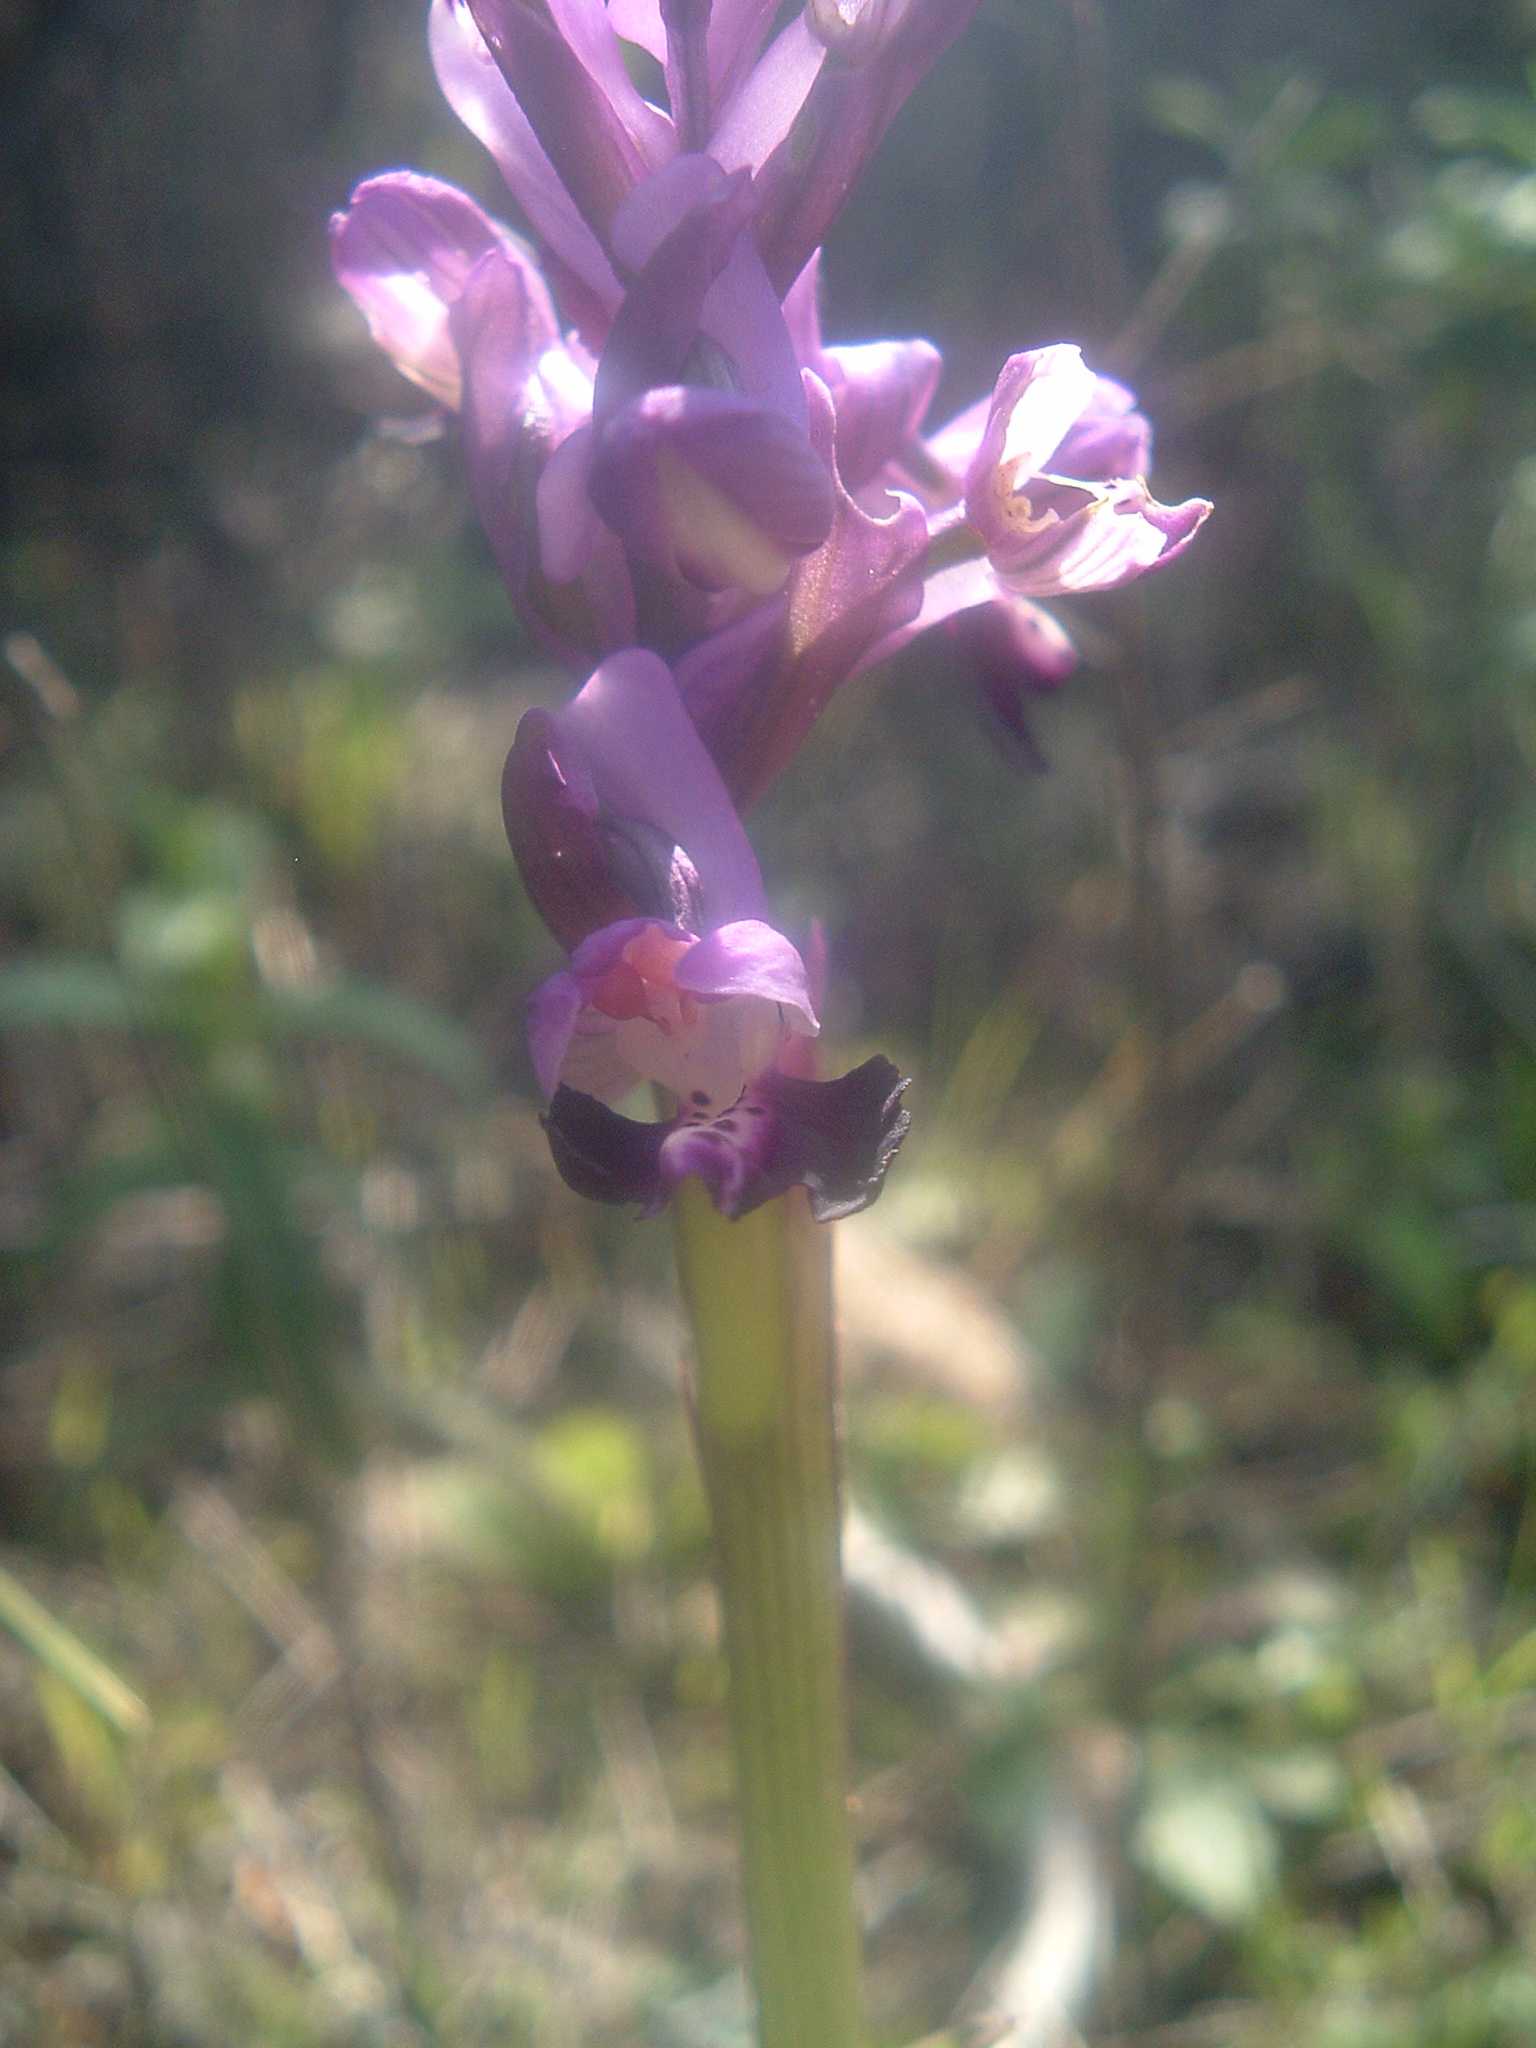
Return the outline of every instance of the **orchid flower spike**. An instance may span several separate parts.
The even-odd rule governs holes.
[[[819,1029],[805,962],[796,947],[767,921],[760,872],[729,798],[660,658],[634,648],[609,658],[562,712],[528,714],[513,745],[504,785],[509,836],[531,894],[571,957],[530,999],[530,1045],[535,1069],[550,1106],[544,1122],[558,1170],[578,1193],[656,1213],[687,1174],[700,1175],[723,1214],[733,1219],[800,1184],[820,1221],[851,1213],[873,1202],[910,1121],[900,1101],[906,1084],[881,1055],[834,1082],[809,1078],[806,1045]],[[633,1120],[614,1107],[645,1082],[665,1093],[673,1110],[658,1121]]]

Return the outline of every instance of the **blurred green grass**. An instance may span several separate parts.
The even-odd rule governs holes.
[[[776,901],[830,928],[838,1044],[889,1050],[914,1072],[918,1129],[879,1208],[842,1230],[859,1825],[879,2040],[895,2042],[1018,2003],[1018,2042],[1067,2043],[1049,2002],[1080,1995],[1083,2040],[1154,2048],[1523,2048],[1536,2030],[1536,924],[1532,586],[1536,153],[1526,17],[1300,5],[1214,25],[1193,0],[1142,13],[994,3],[903,124],[830,254],[833,333],[931,332],[963,402],[1009,348],[1073,334],[1139,386],[1159,425],[1163,493],[1217,498],[1209,540],[1163,583],[1081,615],[1086,670],[1037,720],[1051,773],[1022,776],[930,655],[849,694],[758,823]],[[722,1694],[706,1536],[674,1380],[680,1346],[664,1234],[571,1200],[549,1170],[518,1030],[520,996],[549,958],[500,840],[495,769],[522,707],[553,691],[507,621],[448,450],[371,431],[404,398],[329,291],[317,228],[356,174],[404,159],[490,186],[431,98],[414,9],[277,7],[256,26],[205,6],[14,20],[22,326],[2,424],[20,488],[0,559],[0,943],[0,2042],[718,2044],[743,2037]]]

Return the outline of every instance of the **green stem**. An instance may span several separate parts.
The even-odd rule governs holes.
[[[712,1520],[722,1596],[743,1853],[743,1877],[761,2048],[858,2048],[863,2039],[851,1845],[846,1804],[847,1747],[829,1227],[814,1224],[799,1190],[733,1224],[718,1216],[699,1182],[690,1180],[675,1203],[678,1270],[694,1333],[694,1419]]]

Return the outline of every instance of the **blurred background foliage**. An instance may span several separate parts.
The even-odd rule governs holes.
[[[1048,774],[1021,770],[931,651],[848,693],[756,828],[778,904],[830,929],[841,1049],[887,1048],[913,1072],[917,1129],[878,1209],[839,1230],[847,1361],[858,1817],[880,2042],[1015,2012],[1014,2043],[1103,2048],[1515,2048],[1536,2038],[1536,134],[1530,0],[1213,8],[1198,0],[991,0],[906,115],[828,252],[833,337],[925,332],[945,347],[954,408],[986,387],[1006,352],[1070,335],[1137,386],[1160,428],[1160,496],[1209,491],[1219,515],[1170,577],[1081,613],[1085,670],[1037,719]],[[453,452],[388,425],[415,408],[327,278],[322,220],[366,171],[411,162],[494,194],[489,170],[434,96],[413,0],[12,0],[0,10],[0,208],[12,294],[0,412],[9,508],[0,557],[0,1260],[0,2041],[44,2048],[521,2042],[711,2048],[744,2038],[719,1661],[705,1531],[682,1421],[666,1235],[569,1199],[547,1164],[518,1026],[520,996],[550,958],[500,840],[495,771],[521,708],[559,689],[518,636],[470,519]]]

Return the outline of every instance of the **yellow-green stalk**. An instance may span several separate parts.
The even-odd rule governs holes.
[[[689,1179],[675,1201],[677,1261],[694,1337],[692,1408],[711,1516],[722,1601],[743,1855],[743,1880],[760,2048],[863,2048],[859,1960],[847,1798],[847,1737],[830,1227],[814,1223],[800,1189],[732,1223],[719,1216],[698,1179]]]

